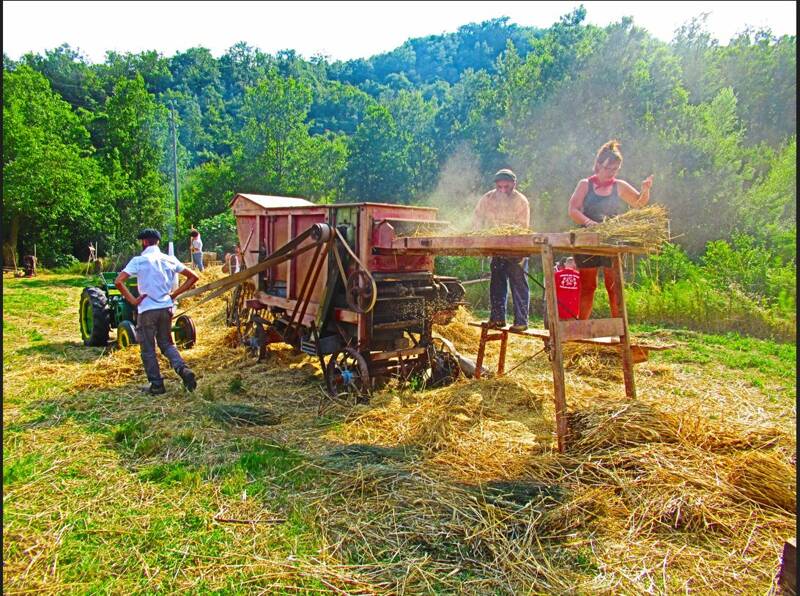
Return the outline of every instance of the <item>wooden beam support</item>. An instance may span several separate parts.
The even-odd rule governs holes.
[[[545,245],[542,251],[542,263],[544,275],[548,323],[550,348],[550,356],[553,373],[553,377],[557,435],[559,452],[564,453],[566,448],[566,443],[568,431],[566,413],[567,406],[566,402],[565,381],[563,362],[563,355],[555,287],[553,251],[549,245]]]
[[[630,343],[630,334],[628,326],[627,313],[624,296],[624,275],[622,255],[618,254],[613,259],[613,265],[615,266],[620,287],[617,293],[618,297],[618,307],[623,327],[623,333],[620,337],[620,347],[622,362],[625,391],[628,398],[635,399],[636,395],[633,368],[633,358]]]
[[[479,347],[478,352],[476,359],[476,363],[475,378],[479,380],[481,377],[482,366],[485,354],[485,350],[488,332],[488,326],[482,326],[481,335],[479,343]]]

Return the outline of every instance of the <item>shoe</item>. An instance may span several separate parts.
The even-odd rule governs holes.
[[[516,325],[516,324],[509,327],[509,330],[515,332],[522,332],[526,330],[527,330],[528,326],[526,325]]]
[[[505,321],[492,320],[488,320],[490,321],[487,321],[486,326],[491,329],[498,329],[504,327],[506,325]]]
[[[194,372],[188,367],[183,367],[178,373],[181,378],[182,378],[184,386],[189,392],[193,392],[197,385],[196,377]]]
[[[147,386],[141,387],[141,392],[152,395],[160,395],[166,393],[166,389],[163,383],[160,384],[152,383]]]

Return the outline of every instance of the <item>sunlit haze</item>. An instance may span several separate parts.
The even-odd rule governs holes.
[[[516,25],[546,28],[578,6],[579,2],[175,2],[47,2],[3,1],[3,52],[14,60],[28,52],[40,53],[65,43],[80,50],[91,62],[103,62],[106,51],[129,52],[156,50],[166,56],[197,46],[207,47],[217,57],[240,40],[269,54],[289,48],[307,58],[320,54],[334,60],[364,58],[394,49],[409,38],[453,32],[463,25],[506,16]],[[588,23],[604,26],[625,16],[633,17],[634,23],[665,42],[672,39],[676,28],[702,13],[708,13],[707,26],[713,36],[723,44],[746,28],[769,28],[776,35],[796,35],[796,2],[625,2],[585,1]]]

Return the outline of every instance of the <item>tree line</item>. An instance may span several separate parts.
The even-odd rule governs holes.
[[[86,258],[88,242],[99,242],[101,255],[127,250],[139,227],[153,226],[185,238],[191,224],[201,229],[210,248],[230,248],[232,224],[228,204],[235,192],[297,196],[320,202],[371,201],[439,206],[449,220],[467,215],[497,169],[510,166],[518,175],[520,188],[531,200],[534,229],[546,231],[568,229],[567,201],[578,179],[589,174],[596,148],[611,137],[621,140],[625,161],[621,176],[637,185],[648,174],[656,175],[651,199],[670,208],[672,235],[689,256],[700,257],[709,242],[746,236],[794,268],[796,197],[796,38],[749,28],[723,46],[708,33],[703,15],[680,27],[671,43],[661,42],[627,18],[604,28],[586,24],[583,6],[544,29],[517,26],[505,18],[462,26],[456,33],[412,39],[392,51],[366,59],[334,62],[321,55],[306,59],[289,50],[270,55],[241,41],[216,59],[207,48],[195,47],[168,57],[155,50],[138,53],[108,52],[104,63],[93,64],[67,45],[14,60],[3,56],[3,260],[34,252],[49,266]],[[174,221],[170,112],[175,114],[181,219]]]

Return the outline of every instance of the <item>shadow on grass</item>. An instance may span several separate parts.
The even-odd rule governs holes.
[[[40,343],[16,350],[17,354],[24,356],[30,355],[43,356],[55,360],[65,362],[87,363],[98,359],[110,349],[114,347],[114,343],[109,343],[106,348],[90,347],[85,346],[81,341],[60,341],[62,342]]]
[[[83,276],[74,275],[59,279],[55,279],[48,275],[47,279],[37,278],[21,278],[5,281],[11,287],[20,287],[32,289],[62,287],[66,288],[73,287],[84,287],[94,285],[96,281],[95,276]]]

